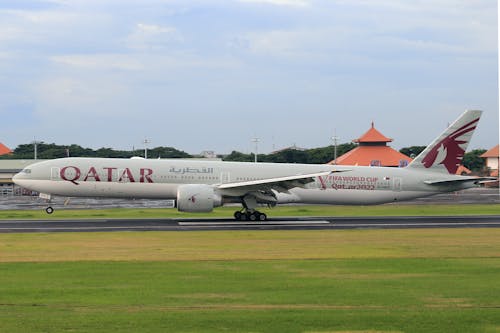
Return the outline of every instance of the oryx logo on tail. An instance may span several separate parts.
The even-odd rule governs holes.
[[[408,169],[426,169],[433,172],[451,174],[455,174],[462,161],[463,157],[473,133],[477,126],[482,113],[480,110],[467,110],[454,122],[446,129],[407,166]]]
[[[459,128],[443,139],[437,144],[433,146],[431,150],[423,157],[422,162],[425,168],[429,168],[436,164],[437,165],[441,164],[445,166],[449,173],[455,174],[462,160],[471,135],[475,129],[480,118],[474,120]]]

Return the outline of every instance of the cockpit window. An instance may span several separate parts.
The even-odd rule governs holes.
[[[31,174],[31,169],[27,168],[26,168],[22,170],[22,173]]]

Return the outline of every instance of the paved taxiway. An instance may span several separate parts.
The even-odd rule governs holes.
[[[310,230],[341,229],[392,229],[415,228],[500,228],[500,215],[495,216],[447,216],[425,217],[418,216],[412,217],[352,217],[290,218],[274,218],[264,222],[240,222],[229,219],[124,219],[74,220],[31,221],[21,220],[0,221],[0,233],[27,232],[86,232],[119,231],[184,231],[207,230]]]

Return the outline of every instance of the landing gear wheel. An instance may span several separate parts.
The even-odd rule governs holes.
[[[233,215],[236,221],[266,221],[267,219],[267,215],[258,211],[249,212],[247,211],[244,212],[240,211],[236,211]]]
[[[54,209],[50,206],[45,209],[45,210],[47,214],[52,214],[54,211]]]
[[[240,221],[245,221],[250,220],[254,221],[256,219],[252,219],[252,214],[251,214],[247,212],[236,211],[234,214],[234,216],[235,220]]]

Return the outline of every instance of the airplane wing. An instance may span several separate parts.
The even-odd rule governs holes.
[[[302,174],[290,176],[249,181],[219,184],[217,187],[223,195],[237,196],[241,196],[249,193],[258,191],[267,192],[271,190],[274,190],[278,192],[283,192],[287,193],[289,189],[297,187],[304,187],[305,185],[314,181],[316,177],[321,177],[330,175],[332,173],[350,171],[344,169],[342,170],[331,170],[309,174]]]

